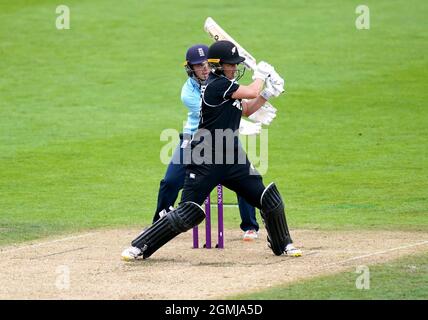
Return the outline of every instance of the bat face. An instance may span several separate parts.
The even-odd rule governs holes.
[[[232,41],[238,49],[239,55],[245,57],[246,60],[243,62],[248,69],[254,70],[256,66],[256,59],[250,54],[237,42],[229,35],[210,17],[208,17],[205,22],[204,27],[205,30],[210,36],[214,41],[225,40]]]

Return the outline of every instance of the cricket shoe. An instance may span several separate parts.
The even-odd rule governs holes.
[[[288,256],[294,257],[298,257],[302,256],[302,251],[299,249],[295,248],[293,244],[291,243],[286,246],[284,254]]]
[[[252,229],[253,230],[248,230],[244,232],[243,239],[245,241],[252,241],[258,238],[258,233],[257,231]]]
[[[139,257],[143,255],[143,254],[142,250],[136,247],[131,246],[123,251],[121,255],[123,261],[131,261],[135,260]]]

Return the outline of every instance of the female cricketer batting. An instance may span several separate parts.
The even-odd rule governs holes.
[[[258,64],[253,76],[253,81],[249,86],[239,85],[236,80],[240,78],[238,67],[245,59],[239,55],[237,47],[230,41],[217,41],[208,49],[208,61],[212,69],[206,83],[202,89],[202,101],[198,129],[191,142],[191,164],[187,165],[185,180],[180,204],[138,235],[131,243],[131,247],[124,250],[121,257],[125,260],[133,260],[139,257],[147,258],[169,241],[181,233],[187,231],[204,220],[205,214],[201,205],[213,189],[220,184],[234,191],[252,205],[259,208],[267,231],[268,244],[275,255],[287,255],[295,257],[302,254],[300,250],[294,247],[287,225],[283,200],[275,184],[271,183],[265,188],[261,177],[249,161],[238,140],[239,125],[242,115],[248,116],[255,112],[272,97],[277,97],[283,90],[284,81],[277,74],[272,66],[264,62]]]
[[[185,178],[186,168],[186,164],[183,158],[183,151],[188,147],[190,148],[189,142],[198,128],[201,105],[201,87],[207,79],[210,72],[207,60],[208,46],[202,44],[198,44],[189,48],[186,53],[185,69],[188,76],[189,77],[182,88],[181,95],[181,100],[188,110],[188,118],[182,134],[180,134],[180,141],[167,168],[164,178],[160,182],[156,211],[153,218],[153,223],[159,219],[162,214],[168,212],[174,205],[180,191],[183,187]],[[251,240],[257,238],[257,234],[259,227],[257,222],[255,208],[246,202],[244,198],[238,196],[238,202],[241,218],[241,222],[240,226],[244,233],[243,240]],[[261,126],[250,122],[241,122],[240,130],[241,134],[256,134],[261,130]],[[266,119],[268,123],[273,119]],[[264,117],[269,117],[268,112]]]

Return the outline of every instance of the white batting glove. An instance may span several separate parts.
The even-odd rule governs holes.
[[[274,86],[268,78],[266,82],[265,83],[265,88],[261,91],[260,96],[261,96],[265,99],[268,100],[273,97],[277,97],[284,91],[283,87],[278,87]]]
[[[248,117],[252,121],[260,123],[264,125],[270,125],[270,124],[276,116],[277,109],[272,106],[269,102],[266,102],[262,107]]]
[[[261,123],[254,123],[241,118],[239,130],[239,133],[243,135],[257,135],[261,133],[262,126]]]
[[[283,78],[274,70],[270,75],[268,80],[269,80],[274,87],[284,87],[285,82]]]
[[[252,77],[253,80],[260,79],[264,81],[266,80],[266,79],[274,70],[273,66],[267,63],[267,62],[262,61],[257,64],[256,68]]]
[[[285,84],[284,79],[283,79],[278,75],[273,74],[273,77],[272,75],[265,81],[269,82],[274,89],[281,94],[282,93],[285,91],[284,86]]]

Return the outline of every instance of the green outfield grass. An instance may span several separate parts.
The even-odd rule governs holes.
[[[269,131],[269,170],[263,179],[277,183],[286,201],[291,228],[428,230],[428,141],[427,82],[428,75],[426,19],[427,2],[422,0],[400,1],[365,1],[371,10],[371,30],[355,30],[355,1],[251,1],[220,1],[203,3],[172,1],[66,1],[71,10],[71,30],[58,31],[55,27],[57,1],[17,1],[0,3],[0,198],[0,245],[59,233],[114,226],[140,226],[149,222],[154,211],[158,185],[167,167],[159,162],[159,151],[165,143],[158,138],[164,128],[181,129],[186,112],[179,99],[180,88],[186,79],[182,66],[186,47],[199,42],[211,43],[202,26],[206,17],[210,15],[255,56],[271,63],[286,78],[288,94],[272,102],[280,110]],[[227,227],[239,227],[239,217],[236,209],[227,209],[226,223]],[[228,192],[226,202],[234,202],[234,196]]]
[[[413,299],[428,300],[428,254],[411,256],[388,263],[372,266],[368,266],[369,280],[365,282],[359,280],[358,277],[362,276],[361,270],[357,273],[356,269],[334,275],[315,278],[311,280],[297,282],[289,286],[281,286],[258,292],[231,297],[233,299],[258,299],[263,300],[276,299],[281,300],[288,299],[292,300],[309,299],[320,299],[324,300],[329,299],[337,300],[352,299],[376,300]],[[358,283],[360,289],[356,288]]]

